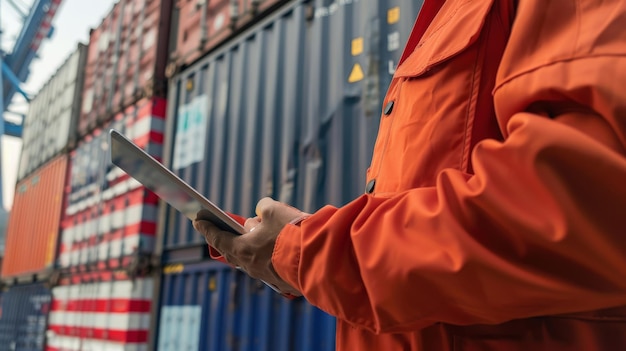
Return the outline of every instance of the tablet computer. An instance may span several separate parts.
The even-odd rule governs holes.
[[[246,232],[244,227],[182,180],[172,172],[120,133],[114,129],[110,130],[111,159],[112,163],[120,168],[167,203],[182,213],[191,220],[195,220],[197,212],[203,209],[210,213],[210,218],[205,218],[221,229],[236,234],[242,234]]]

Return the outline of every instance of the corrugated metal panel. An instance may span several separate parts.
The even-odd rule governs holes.
[[[168,55],[169,29],[172,5],[173,0],[122,0],[117,2],[112,10],[105,18],[99,27],[91,31],[85,75],[85,86],[78,130],[80,135],[84,136],[99,126],[113,118],[114,114],[122,110],[144,96],[163,96],[165,92],[165,67]]]
[[[176,5],[179,22],[176,34],[176,46],[172,56],[174,62],[178,65],[188,64],[194,61],[242,28],[259,19],[268,12],[268,10],[280,3],[286,2],[287,0],[193,0],[189,1],[178,1]]]
[[[146,277],[131,279],[123,272],[99,272],[74,275],[68,278],[62,279],[60,285],[52,289],[52,305],[49,321],[47,344],[46,351],[111,350],[147,350],[147,345],[150,321],[151,300],[153,293],[153,278]]]
[[[287,300],[259,282],[238,271],[214,261],[208,261],[189,265],[176,264],[165,267],[162,282],[157,350],[162,351],[186,350],[193,351],[230,350],[271,351],[290,350],[334,350],[335,322],[333,318],[308,304],[304,299]]]
[[[27,285],[14,286],[2,295],[2,314],[0,320],[0,350],[25,351],[43,351],[45,341],[46,323],[50,309],[51,293],[49,289],[42,284],[31,284]]]
[[[58,154],[74,147],[77,139],[76,128],[80,105],[84,79],[83,75],[86,58],[86,45],[79,44],[77,49],[64,63],[30,103],[30,107],[25,119],[22,138],[23,146],[18,173],[18,181],[32,173],[40,166]]]
[[[31,274],[36,274],[53,267],[55,257],[62,210],[64,206],[64,189],[68,167],[68,155],[62,155],[45,165],[33,174],[18,183],[15,192],[13,206],[7,230],[6,248],[2,271],[2,278]]]
[[[295,1],[218,51],[199,61],[172,80],[168,124],[168,162],[179,176],[226,210],[245,215],[252,215],[255,204],[262,196],[271,196],[310,212],[326,204],[342,205],[362,193],[380,116],[382,98],[419,8],[419,2],[404,0],[387,1],[361,0],[327,5],[328,1],[317,1],[313,4]],[[164,260],[197,259],[206,255],[204,239],[196,233],[187,219],[170,208],[165,217]]]
[[[109,269],[128,266],[138,254],[153,252],[156,229],[158,198],[109,162],[108,129],[113,128],[119,130],[157,159],[161,159],[166,102],[163,98],[142,99],[115,116],[115,120],[105,128],[96,130],[84,139],[75,151],[71,152],[71,171],[67,188],[68,205],[65,210],[62,224],[61,243],[58,264],[59,268],[79,271],[88,267],[102,269]]]

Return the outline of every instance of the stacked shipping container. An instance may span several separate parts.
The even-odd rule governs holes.
[[[25,117],[22,137],[23,145],[18,173],[18,180],[22,179],[33,172],[43,164],[53,157],[74,147],[77,140],[76,124],[80,108],[81,96],[83,89],[83,77],[86,55],[86,46],[79,44],[77,49],[57,71],[31,102],[27,116]]]
[[[132,279],[125,272],[105,271],[99,272],[78,274],[62,279],[59,285],[52,289],[52,305],[49,319],[47,351],[110,350],[147,350],[153,283],[151,278],[138,278]]]
[[[2,279],[14,285],[4,294],[2,314],[0,318],[0,349],[23,350],[43,350],[50,293],[49,289],[42,283],[33,284],[32,280],[39,281],[53,277],[53,272],[62,212],[65,207],[64,188],[66,184],[69,164],[67,153],[77,142],[76,125],[80,108],[86,52],[86,47],[80,43],[77,49],[62,65],[31,102],[23,127],[23,144],[12,210],[7,229],[6,247],[2,270]]]
[[[158,198],[109,162],[108,129],[119,130],[157,159],[161,159],[166,105],[164,72],[167,59],[172,0],[122,0],[117,2],[98,28],[92,30],[87,54],[83,100],[77,128],[80,138],[75,149],[70,154],[70,172],[65,189],[67,205],[63,212],[57,263],[60,282],[53,290],[52,304],[53,308],[49,323],[48,350],[73,350],[102,349],[137,350],[147,349],[153,282],[147,272],[155,244]]]
[[[11,291],[39,289],[49,297],[41,303],[36,327],[8,328],[4,318],[0,318],[0,339],[42,351],[47,305],[51,306],[47,337],[47,350],[85,350],[89,349],[156,350],[331,350],[334,346],[334,319],[301,300],[289,301],[242,273],[208,259],[206,245],[185,217],[165,206],[158,210],[158,198],[109,163],[107,129],[118,129],[159,160],[165,154],[165,162],[185,181],[229,211],[251,216],[256,200],[269,195],[311,212],[326,204],[341,205],[360,194],[378,123],[381,100],[421,3],[404,0],[309,1],[253,0],[224,1],[120,0],[90,37],[90,45],[68,60],[68,67],[86,65],[84,80],[77,69],[72,88],[68,82],[48,83],[49,90],[63,92],[65,97],[54,99],[55,93],[39,94],[59,106],[46,115],[43,102],[32,105],[31,127],[25,126],[25,154],[13,213],[20,213],[21,222],[14,219],[7,245],[14,254],[2,277],[32,277],[56,266],[51,294],[42,284],[16,285],[4,297],[23,309],[29,302],[12,298]],[[55,119],[69,120],[67,138],[59,131],[60,139],[42,136]],[[168,102],[163,97],[169,40],[176,50],[169,56],[174,75],[170,82]],[[166,266],[155,275],[149,274],[154,250]],[[48,191],[39,196],[37,185],[45,182]],[[170,18],[180,25],[169,33]],[[71,82],[72,73],[56,74]],[[50,214],[45,221],[31,212]],[[29,239],[46,245],[23,245]],[[55,144],[52,152],[44,149],[47,142]],[[25,201],[19,195],[31,193]]]
[[[13,207],[7,229],[6,249],[2,270],[3,279],[13,279],[31,275],[46,274],[52,269],[56,253],[60,219],[64,204],[63,191],[68,168],[67,151],[73,147],[77,139],[75,127],[79,111],[86,51],[86,46],[79,44],[77,49],[61,66],[31,102],[30,108],[24,121],[23,134],[23,144]]]
[[[154,248],[156,230],[157,198],[137,182],[116,167],[111,166],[108,147],[108,129],[119,130],[156,158],[161,158],[166,100],[161,98],[143,99],[116,115],[113,121],[107,124],[105,128],[96,130],[84,138],[76,150],[71,153],[72,168],[67,187],[68,207],[64,210],[58,265],[65,273],[115,269],[128,267],[143,254],[151,254]]]

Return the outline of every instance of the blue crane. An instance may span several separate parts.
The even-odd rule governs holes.
[[[13,9],[22,20],[23,25],[11,51],[7,53],[0,52],[0,108],[2,115],[0,122],[0,136],[5,135],[20,137],[22,133],[23,115],[21,123],[15,123],[5,120],[4,115],[15,93],[23,95],[28,102],[31,97],[21,89],[21,84],[28,79],[30,65],[34,59],[43,40],[50,37],[53,31],[52,21],[60,5],[62,0],[34,0],[27,10],[17,4],[16,0],[5,0]],[[2,176],[0,171],[0,210],[3,208],[2,185]],[[0,170],[1,172],[1,157],[0,159]]]

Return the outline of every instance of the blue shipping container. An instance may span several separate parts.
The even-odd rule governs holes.
[[[13,286],[6,292],[2,295],[2,308],[0,320],[0,351],[44,351],[46,326],[51,300],[51,291],[42,283],[33,284]]]
[[[365,173],[370,161],[380,117],[382,100],[422,2],[406,0],[360,0],[340,1],[319,0],[315,1],[292,1],[258,24],[177,75],[171,80],[166,133],[165,162],[185,181],[227,211],[247,216],[252,215],[257,201],[264,196],[271,196],[310,213],[327,204],[342,205],[362,194],[365,186]],[[189,220],[168,207],[161,227],[164,233],[163,258],[167,263],[206,258],[204,239],[194,231]]]
[[[164,267],[161,289],[161,303],[157,347],[157,351],[232,351],[279,351],[283,350],[316,351],[334,350],[335,330],[335,319],[312,306],[302,299],[289,300],[279,295],[260,282],[252,279],[243,273],[215,261],[205,261],[200,263],[188,264],[174,264]]]

